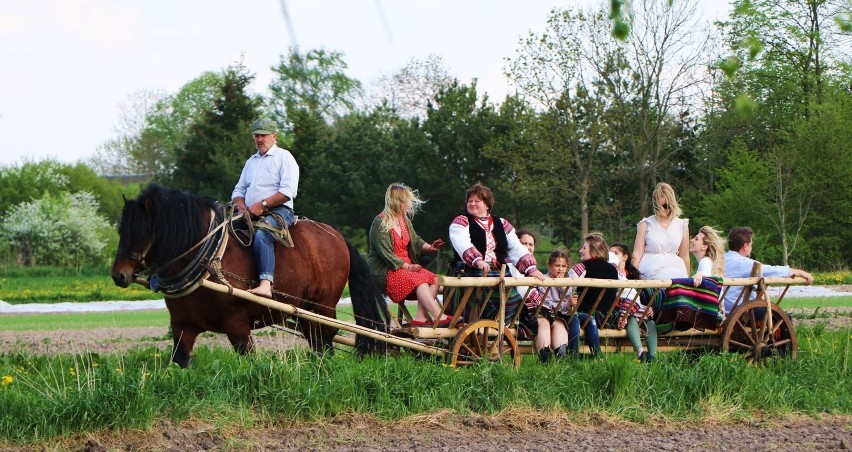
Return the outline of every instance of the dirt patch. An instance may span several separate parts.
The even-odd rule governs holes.
[[[818,325],[824,325],[826,329],[833,331],[846,328],[852,328],[852,307],[829,307],[820,309],[806,308],[795,308],[788,311],[792,318],[794,326],[814,327]]]
[[[513,410],[496,416],[462,416],[448,412],[410,418],[394,422],[384,422],[364,416],[344,416],[323,422],[297,422],[256,429],[218,429],[212,425],[191,421],[175,424],[164,419],[145,432],[104,431],[80,435],[60,441],[26,446],[2,445],[4,450],[81,450],[95,452],[111,450],[146,450],[169,451],[200,450],[220,451],[229,450],[359,450],[363,451],[396,450],[450,450],[473,451],[522,450],[738,450],[835,450],[852,448],[852,417],[766,419],[749,422],[727,423],[716,422],[631,424],[590,416],[580,419],[535,412]]]

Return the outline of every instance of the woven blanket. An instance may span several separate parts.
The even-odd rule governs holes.
[[[658,319],[659,324],[673,323],[676,329],[683,331],[693,328],[700,330],[711,329],[716,329],[721,320],[721,315],[719,311],[719,295],[722,288],[722,278],[712,277],[704,277],[699,287],[693,287],[693,278],[672,279],[672,285],[666,292],[666,297],[662,304],[660,315]]]

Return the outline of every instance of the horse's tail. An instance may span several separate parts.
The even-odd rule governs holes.
[[[346,240],[350,256],[349,287],[356,323],[360,326],[387,333],[390,320],[390,314],[384,297],[375,282],[365,260],[350,242]],[[385,353],[387,349],[387,342],[361,335],[356,335],[356,349],[360,355],[371,353]]]

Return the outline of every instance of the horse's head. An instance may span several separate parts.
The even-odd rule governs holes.
[[[151,202],[140,195],[139,199],[130,200],[126,199],[118,229],[119,241],[111,274],[113,280],[117,286],[125,288],[131,284],[139,273],[146,268],[145,260],[154,240],[152,228],[153,223],[150,211]]]

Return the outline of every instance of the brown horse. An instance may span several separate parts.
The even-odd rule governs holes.
[[[141,272],[149,274],[151,289],[163,291],[170,315],[174,344],[172,360],[187,368],[196,338],[202,332],[209,331],[226,334],[236,351],[246,353],[253,349],[252,329],[287,322],[301,331],[316,352],[330,351],[337,329],[302,319],[286,319],[283,313],[228,294],[217,293],[204,287],[191,290],[199,278],[206,278],[241,289],[248,289],[257,284],[257,270],[251,248],[241,246],[226,226],[222,206],[213,200],[151,183],[135,200],[125,200],[118,232],[120,237],[112,272],[114,283],[127,288]],[[365,261],[355,248],[330,226],[309,220],[300,220],[290,230],[295,247],[286,249],[276,244],[276,265],[273,293],[277,300],[333,318],[345,284],[349,282],[356,324],[385,332],[389,316],[385,301],[372,279]],[[355,344],[360,353],[383,351],[385,344],[359,335]],[[224,254],[216,251],[225,240]]]

